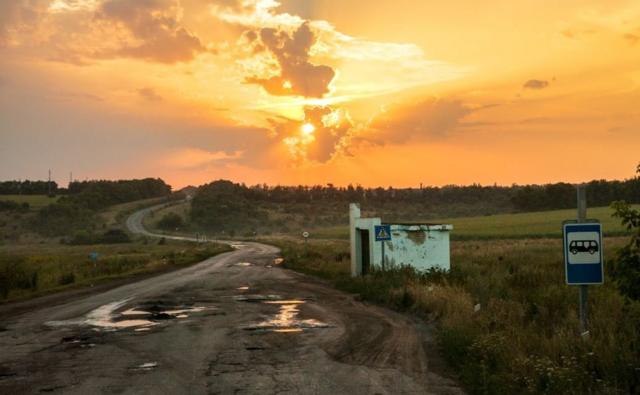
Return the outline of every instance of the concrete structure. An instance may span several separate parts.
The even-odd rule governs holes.
[[[361,218],[360,205],[351,203],[350,208],[351,275],[355,277],[365,274],[374,268],[380,269],[400,266],[404,265],[411,266],[421,271],[437,268],[446,271],[450,270],[450,254],[449,235],[453,225],[415,224],[384,224],[390,225],[391,235],[391,241],[375,241],[375,227],[383,224],[380,218]]]

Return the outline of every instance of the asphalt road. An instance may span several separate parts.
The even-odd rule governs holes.
[[[404,315],[363,303],[316,280],[279,267],[278,250],[274,247],[257,243],[233,243],[235,250],[206,260],[193,266],[90,295],[81,295],[52,304],[50,300],[32,303],[28,311],[7,316],[7,307],[0,309],[0,394],[43,393],[98,394],[235,394],[242,393],[340,394],[463,393],[453,381],[442,376],[430,329],[421,322]],[[126,222],[131,231],[151,237],[159,236],[145,230],[141,224],[147,209],[133,214]]]

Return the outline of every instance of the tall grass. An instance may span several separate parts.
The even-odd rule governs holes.
[[[307,245],[281,242],[286,267],[326,278],[340,289],[359,294],[361,298],[436,320],[440,345],[444,356],[456,370],[469,392],[480,394],[506,394],[525,393],[563,394],[640,393],[640,303],[624,298],[609,278],[604,286],[590,286],[590,335],[581,337],[577,315],[578,290],[565,284],[560,240],[551,239],[513,240],[459,241],[452,244],[452,272],[417,273],[410,268],[399,268],[386,272],[375,272],[365,278],[349,278],[348,242],[311,243]],[[623,240],[606,238],[607,260],[611,258]]]

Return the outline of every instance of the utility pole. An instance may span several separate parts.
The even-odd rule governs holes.
[[[588,285],[579,285],[579,311],[581,327],[581,331],[583,335],[588,333]],[[577,186],[577,223],[586,223],[587,213],[586,186],[583,184]]]
[[[51,190],[51,169],[49,169],[48,172],[48,196],[50,197],[52,195]]]

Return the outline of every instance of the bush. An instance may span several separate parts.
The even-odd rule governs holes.
[[[96,243],[96,239],[95,235],[87,231],[78,231],[72,238],[68,240],[67,244],[74,245],[89,245],[94,244]]]
[[[0,200],[0,212],[5,211],[24,212],[29,210],[29,203],[26,202],[20,203],[10,200]]]
[[[75,274],[72,272],[68,273],[64,273],[60,278],[58,283],[60,284],[58,285],[66,285],[71,284],[75,282]]]
[[[160,229],[169,230],[175,230],[181,228],[184,224],[183,218],[179,215],[173,212],[169,212],[163,216],[157,224]]]
[[[640,210],[631,209],[630,205],[624,202],[615,202],[612,206],[615,210],[614,215],[622,220],[622,224],[626,226],[628,230],[632,232],[632,236],[628,244],[620,250],[611,271],[617,282],[621,292],[627,296],[635,300],[640,300]]]
[[[100,238],[100,243],[105,244],[111,244],[130,243],[131,239],[127,233],[120,229],[112,229],[105,232]]]

